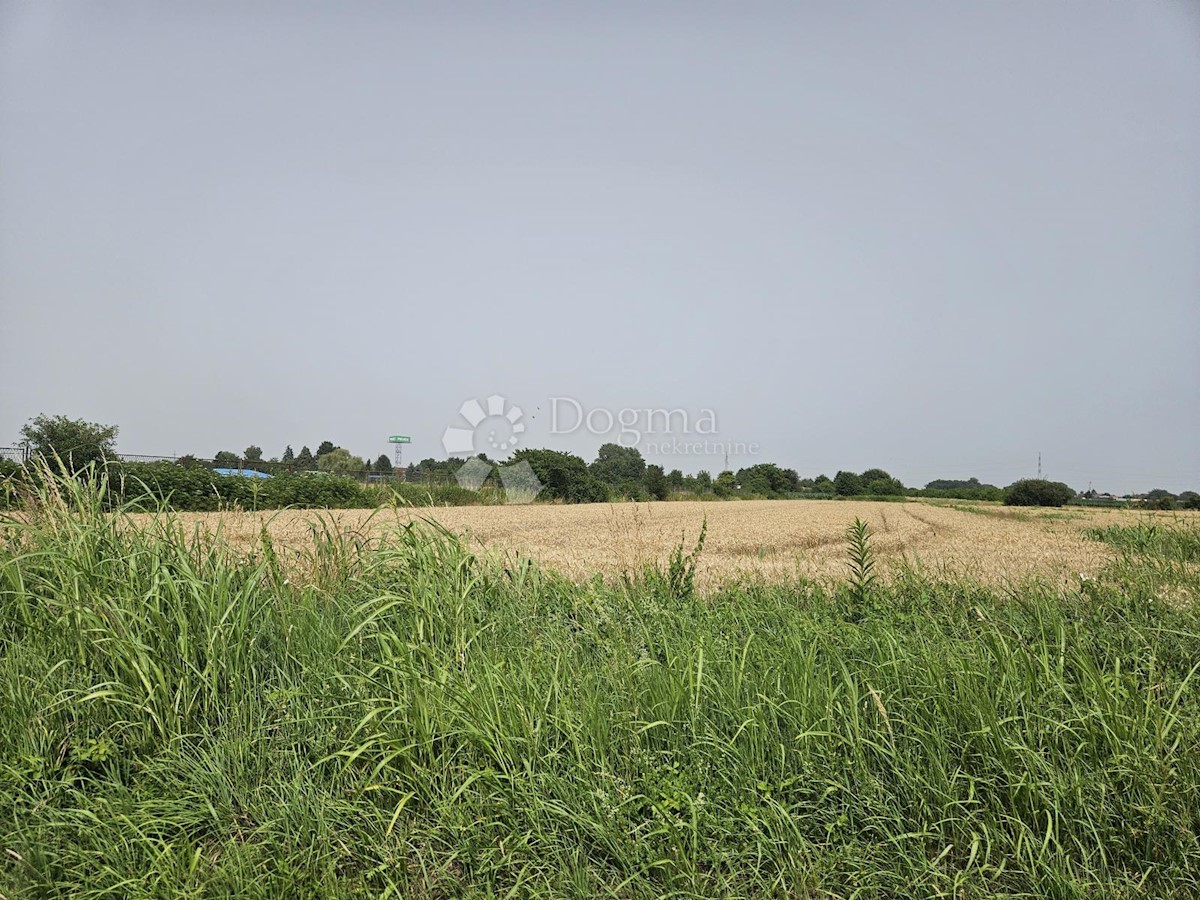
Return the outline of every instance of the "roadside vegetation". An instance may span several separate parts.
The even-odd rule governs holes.
[[[1194,524],[1109,529],[1096,536],[1121,548],[1119,563],[1065,591],[1032,584],[1000,591],[911,572],[883,582],[875,578],[871,529],[857,521],[846,536],[846,578],[835,583],[738,581],[702,591],[694,578],[705,535],[686,535],[668,562],[622,578],[569,582],[525,559],[477,557],[448,531],[423,521],[373,538],[316,521],[309,550],[286,564],[267,534],[249,551],[185,526],[165,507],[147,520],[105,496],[103,480],[43,480],[20,512],[0,521],[0,892],[7,896],[309,897],[1008,896],[1189,896],[1200,874],[1200,634]]]

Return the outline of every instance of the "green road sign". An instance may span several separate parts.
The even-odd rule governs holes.
[[[393,435],[388,438],[389,442],[398,444],[403,443],[411,443],[411,437],[404,435]]]

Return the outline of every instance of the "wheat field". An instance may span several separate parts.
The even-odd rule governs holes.
[[[369,539],[417,519],[430,519],[463,536],[475,551],[507,555],[526,554],[570,578],[585,579],[601,573],[614,578],[663,561],[679,543],[690,550],[706,522],[707,536],[696,577],[705,586],[740,577],[828,579],[845,575],[845,527],[857,516],[869,523],[884,578],[909,565],[950,577],[965,577],[993,585],[1040,579],[1057,584],[1076,582],[1097,572],[1113,555],[1112,548],[1084,537],[1085,528],[1155,517],[1200,519],[1196,514],[1156,513],[1115,509],[1028,510],[982,505],[919,502],[915,503],[795,501],[687,502],[416,508],[378,510],[186,513],[179,516],[188,527],[220,532],[235,545],[250,550],[259,544],[264,525],[278,548],[302,551],[312,538],[312,525],[320,519],[338,531]]]

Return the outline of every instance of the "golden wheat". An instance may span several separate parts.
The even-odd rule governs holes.
[[[462,535],[477,549],[506,554],[525,553],[567,576],[577,578],[640,572],[645,565],[662,563],[678,543],[690,549],[706,519],[709,534],[696,576],[706,586],[737,576],[826,579],[845,575],[845,527],[857,516],[869,522],[884,578],[906,565],[995,584],[1038,578],[1063,583],[1097,572],[1114,554],[1110,547],[1085,538],[1084,529],[1099,524],[1133,520],[1154,514],[1124,510],[1024,510],[963,504],[802,501],[745,501],[712,503],[687,502],[432,508],[376,511],[295,511],[252,513],[190,513],[180,515],[189,528],[220,529],[228,541],[249,549],[258,543],[264,524],[279,548],[302,549],[311,538],[310,523],[320,516],[338,530],[368,537],[420,518],[429,518]]]

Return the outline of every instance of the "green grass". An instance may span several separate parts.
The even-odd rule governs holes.
[[[421,507],[483,505],[497,505],[505,503],[503,491],[489,486],[477,491],[462,487],[456,483],[442,484],[431,484],[396,482],[366,488],[367,495],[381,505],[397,504]]]
[[[1109,568],[1109,578],[1127,586],[1135,586],[1144,595],[1172,603],[1194,603],[1200,591],[1200,522],[1178,519],[1174,521],[1142,521],[1132,525],[1116,525],[1087,531],[1088,537],[1111,544],[1120,551],[1119,557]]]
[[[1126,553],[1162,559],[1170,559],[1185,563],[1200,561],[1200,524],[1186,520],[1180,520],[1174,523],[1161,521],[1155,522],[1143,521],[1133,525],[1117,525],[1092,529],[1087,532],[1089,537],[1111,544]]]
[[[1011,596],[914,575],[854,588],[744,583],[698,595],[689,575],[702,541],[663,571],[625,582],[572,584],[525,561],[479,559],[432,523],[411,527],[368,547],[319,524],[304,576],[282,570],[269,539],[250,557],[185,530],[166,513],[139,530],[106,513],[95,491],[68,482],[28,514],[0,525],[0,893],[10,897],[692,897],[1133,897],[1193,895],[1200,878],[1200,632],[1194,584],[1186,604],[1158,601],[1152,554],[1128,553],[1128,566],[1063,595],[1035,585]],[[857,535],[859,575],[870,543]]]

